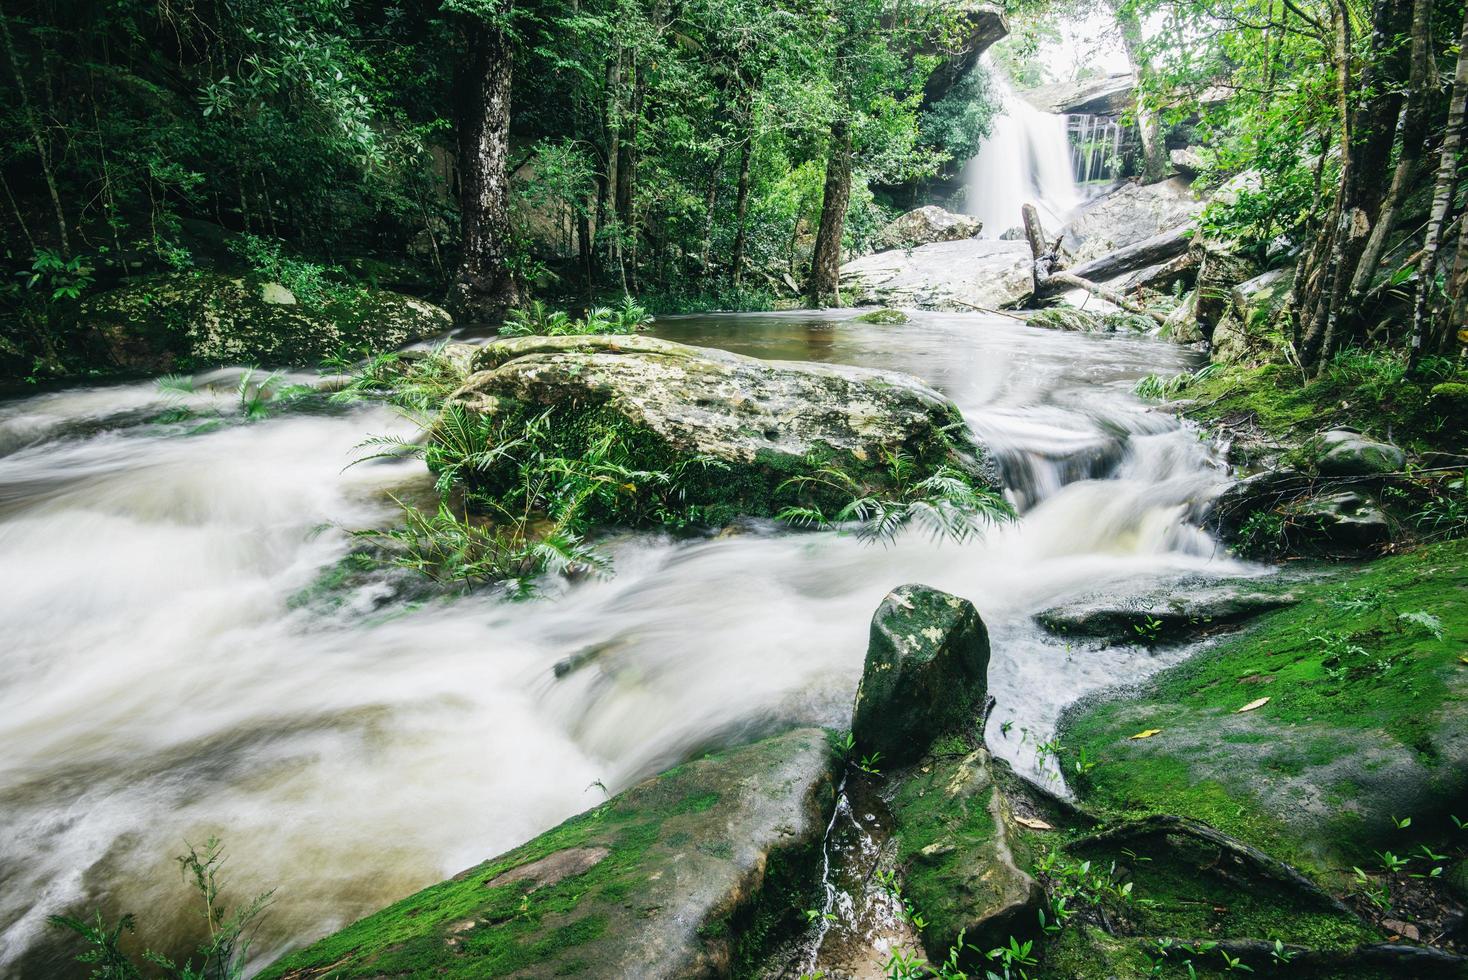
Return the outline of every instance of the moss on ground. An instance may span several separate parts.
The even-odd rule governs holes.
[[[1185,385],[1180,394],[1194,403],[1187,411],[1188,416],[1204,423],[1251,421],[1270,437],[1296,442],[1316,431],[1345,425],[1382,439],[1394,439],[1416,452],[1459,448],[1468,420],[1453,408],[1453,391],[1468,381],[1468,373],[1446,358],[1425,359],[1421,374],[1409,375],[1404,358],[1392,353],[1352,350],[1339,353],[1318,377],[1303,384],[1300,369],[1289,365],[1269,364],[1259,367],[1223,367]]]
[[[1113,815],[1177,814],[1201,820],[1305,868],[1330,873],[1367,860],[1374,849],[1396,839],[1392,817],[1414,816],[1416,829],[1428,834],[1446,827],[1451,810],[1465,817],[1464,721],[1468,718],[1468,664],[1462,660],[1468,630],[1468,542],[1450,542],[1380,561],[1342,579],[1299,587],[1300,603],[1266,616],[1248,633],[1234,636],[1154,678],[1139,691],[1117,693],[1076,706],[1063,718],[1061,737],[1069,756],[1093,766],[1075,781],[1085,800]],[[1239,709],[1266,696],[1269,702],[1245,713]]]

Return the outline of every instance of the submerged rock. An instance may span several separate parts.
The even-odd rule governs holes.
[[[841,267],[841,286],[844,301],[858,305],[870,304],[956,311],[1000,308],[1020,301],[1030,293],[1033,283],[1029,247],[1024,241],[969,239],[939,242],[910,249],[895,249],[856,258]]]
[[[833,365],[769,361],[640,336],[584,336],[497,339],[481,347],[471,360],[474,372],[453,398],[474,412],[512,422],[550,410],[557,413],[552,435],[567,440],[561,454],[579,454],[589,426],[600,426],[633,455],[632,465],[651,471],[694,459],[708,460],[711,470],[688,469],[688,503],[756,515],[772,514],[777,488],[792,476],[832,467],[879,491],[890,485],[887,457],[900,452],[911,458],[919,479],[946,464],[983,486],[996,486],[995,469],[986,451],[972,438],[952,402],[914,378],[894,372]],[[820,503],[834,503],[840,495],[832,487]]]
[[[280,284],[251,277],[235,278],[213,273],[191,272],[148,277],[88,298],[80,305],[75,326],[94,360],[120,370],[150,372],[190,369],[209,365],[253,363],[275,366],[314,364],[344,348],[383,351],[444,332],[453,324],[447,312],[414,297],[368,288],[344,291],[341,297],[309,304]]]
[[[946,734],[974,732],[987,696],[987,673],[990,653],[987,631],[973,606],[967,600],[923,586],[905,585],[888,594],[874,615],[862,679],[857,691],[852,730],[858,752],[871,757],[879,753],[884,764],[905,765],[923,756],[934,740]]]
[[[883,325],[894,325],[910,322],[910,318],[901,310],[889,307],[884,307],[857,316],[852,319],[858,322]]]
[[[420,975],[551,977],[579,974],[598,977],[678,978],[728,976],[737,959],[797,928],[818,891],[821,842],[834,799],[837,758],[823,730],[803,729],[682,765],[631,789],[523,845],[370,916],[265,969],[261,978]]]
[[[880,231],[877,239],[884,247],[897,249],[914,247],[932,243],[973,238],[979,234],[983,223],[971,216],[953,213],[935,205],[929,205],[908,212],[893,220]]]
[[[1239,623],[1296,601],[1293,594],[1249,585],[1229,584],[1180,584],[1169,591],[1139,596],[1122,601],[1110,594],[1094,595],[1041,611],[1034,617],[1045,629],[1061,635],[1102,641],[1102,645],[1129,643],[1151,646],[1181,641]]]

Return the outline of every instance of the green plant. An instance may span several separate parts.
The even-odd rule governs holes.
[[[1133,624],[1133,630],[1144,644],[1148,646],[1155,646],[1161,638],[1164,625],[1162,621],[1149,614],[1142,622]]]
[[[219,874],[224,861],[223,844],[212,836],[206,843],[202,854],[190,844],[187,854],[176,858],[184,876],[203,902],[208,937],[182,965],[160,953],[148,950],[141,955],[144,963],[161,969],[169,980],[240,980],[244,975],[250,944],[250,929],[272,901],[272,890],[231,911],[220,900]],[[97,980],[141,980],[146,974],[121,948],[121,936],[135,931],[135,917],[125,913],[114,927],[108,928],[98,911],[90,921],[63,915],[50,916],[48,922],[78,934],[86,945],[76,960],[94,967],[89,975]]]
[[[1236,536],[1235,548],[1239,554],[1245,557],[1266,557],[1280,552],[1287,543],[1287,523],[1283,515],[1272,511],[1259,511],[1252,514],[1242,523]]]
[[[549,310],[541,301],[534,301],[525,307],[511,311],[498,332],[505,337],[531,336],[564,336],[606,334],[630,334],[646,328],[654,319],[648,311],[627,295],[618,306],[613,308],[599,307],[592,308],[583,319],[572,320],[566,312]]]
[[[358,292],[341,284],[332,277],[344,276],[344,270],[337,266],[330,266],[286,255],[284,242],[244,232],[230,243],[230,248],[260,276],[279,283],[289,289],[299,302],[310,304],[325,304],[337,301],[351,301]]]
[[[944,465],[922,480],[914,480],[916,462],[905,453],[888,451],[883,457],[885,485],[871,485],[835,467],[824,467],[811,474],[793,477],[777,487],[777,493],[815,491],[848,499],[846,503],[831,517],[815,504],[789,505],[777,513],[776,518],[796,526],[823,528],[852,524],[858,537],[867,541],[892,542],[903,528],[915,523],[936,538],[947,538],[962,543],[978,532],[985,524],[1013,518],[1013,510],[1000,494],[975,486],[963,473]]]
[[[29,290],[39,290],[46,294],[50,301],[77,300],[93,282],[93,270],[88,260],[80,255],[64,258],[60,253],[44,248],[34,250],[30,269],[16,273],[24,282],[25,288]]]

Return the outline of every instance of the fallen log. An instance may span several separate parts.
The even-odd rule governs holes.
[[[1187,252],[1195,226],[1192,222],[1187,222],[1136,243],[1118,249],[1075,267],[1070,272],[1079,277],[1094,280],[1112,279],[1123,274],[1159,264]]]
[[[1127,298],[1118,292],[1068,272],[1053,272],[1047,279],[1047,284],[1054,286],[1068,286],[1081,289],[1120,308],[1139,315],[1147,316],[1161,324],[1166,323],[1166,315],[1150,310]]]
[[[1046,242],[1037,209],[1032,205],[1026,204],[1021,207],[1025,231],[1032,255],[1033,294],[1038,297],[1059,287],[1079,288],[1124,310],[1149,317],[1161,324],[1165,323],[1166,315],[1148,310],[1117,292],[1073,273],[1060,271],[1059,242],[1051,245]]]

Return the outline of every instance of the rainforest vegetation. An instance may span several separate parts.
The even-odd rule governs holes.
[[[1468,6],[1456,0],[10,0],[0,12],[0,558],[0,869],[0,976],[170,977],[619,976],[810,978],[1468,977]]]

